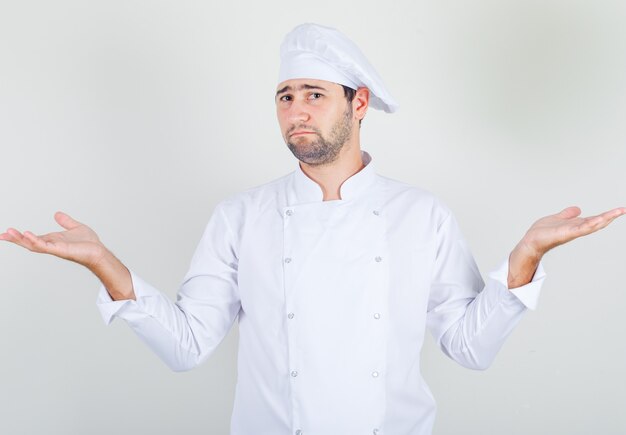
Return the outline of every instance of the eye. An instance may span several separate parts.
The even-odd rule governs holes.
[[[323,95],[320,93],[312,93],[310,96],[311,99],[318,99],[322,97]]]
[[[289,95],[284,95],[278,99],[280,100],[278,101],[291,101],[291,96]]]

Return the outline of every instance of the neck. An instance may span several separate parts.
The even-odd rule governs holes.
[[[364,166],[362,160],[360,147],[358,143],[347,143],[341,150],[337,159],[331,163],[323,165],[310,165],[300,161],[300,167],[305,174],[319,185],[323,193],[323,200],[325,201],[341,199],[340,192],[341,185],[349,178],[361,170]]]

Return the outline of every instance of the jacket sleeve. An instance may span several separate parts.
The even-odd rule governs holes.
[[[531,282],[521,287],[512,290],[508,290],[508,259],[496,270],[488,275],[487,283],[484,283],[472,256],[453,216],[448,214],[437,230],[436,257],[428,306],[427,325],[440,348],[451,358],[466,367],[474,369],[486,369],[492,362],[506,339],[520,320],[527,309],[535,309],[540,290],[546,275],[540,263]]]
[[[209,357],[230,330],[241,307],[237,284],[237,261],[235,236],[220,204],[216,208],[206,228],[192,259],[190,267],[180,288],[175,302],[131,272],[136,300],[113,301],[105,288],[101,286],[97,300],[97,304],[107,326],[116,317],[124,319],[141,340],[146,344],[174,371],[182,371],[191,369]]]

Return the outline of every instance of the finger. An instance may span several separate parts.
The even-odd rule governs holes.
[[[29,250],[33,250],[33,246],[31,241],[18,231],[14,229],[10,228],[7,232],[11,238],[10,241],[24,248]]]
[[[82,225],[82,224],[74,219],[68,215],[60,211],[55,213],[54,217],[57,223],[67,230],[70,230]]]
[[[609,217],[613,219],[614,219],[625,214],[626,214],[626,207],[620,207],[606,212],[601,215],[604,216]]]
[[[626,208],[618,208],[604,213],[600,215],[603,219],[603,222],[601,222],[602,228],[608,225],[613,221],[619,217],[625,214],[626,214]]]
[[[2,233],[2,240],[6,240],[31,251],[40,253],[44,252],[47,253],[51,253],[51,247],[55,247],[41,238],[26,230],[23,234],[14,228],[9,228],[6,233]]]
[[[581,214],[581,210],[579,207],[575,206],[571,206],[564,209],[560,212],[557,215],[562,218],[567,219],[576,217],[580,215]]]
[[[584,220],[577,228],[581,236],[584,235],[590,234],[606,227],[614,220],[618,217],[624,214],[624,211],[617,209],[607,212],[603,213],[603,214],[586,218]]]
[[[34,252],[45,253],[50,253],[49,244],[38,236],[29,231],[24,231],[24,243],[30,246],[27,248]]]
[[[23,237],[21,233],[17,230],[13,228],[9,228],[4,235],[6,236],[6,240],[10,241],[14,243],[19,244],[19,243]]]
[[[0,234],[0,240],[8,241],[10,242],[14,242],[14,237],[11,235],[10,230],[12,229],[6,229],[8,230],[4,233]]]
[[[38,251],[38,238],[32,232],[26,231],[23,234],[22,242],[23,246],[27,247],[29,250],[34,251]]]
[[[585,218],[585,220],[592,224],[600,224],[604,222],[609,223],[616,218],[626,213],[626,208],[616,208],[598,215]]]

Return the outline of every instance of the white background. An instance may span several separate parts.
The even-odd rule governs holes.
[[[40,233],[57,230],[52,213],[61,209],[92,226],[107,245],[133,270],[173,298],[216,201],[244,189],[272,180],[294,169],[297,163],[282,141],[275,116],[274,100],[280,40],[296,24],[311,21],[339,28],[362,48],[402,107],[396,115],[370,111],[362,126],[363,148],[371,153],[381,174],[432,190],[453,209],[484,274],[499,264],[535,219],[575,204],[591,215],[626,203],[626,26],[626,7],[622,1],[319,1],[315,2],[107,1],[2,1],[0,15],[0,231],[11,226]],[[0,434],[228,434],[236,374],[236,327],[209,362],[189,373],[171,373],[120,320],[105,328],[94,304],[99,282],[80,266],[2,243],[0,249]],[[527,315],[487,372],[473,372],[452,363],[429,340],[423,352],[423,369],[440,407],[434,434],[621,434],[626,432],[626,391],[624,325],[626,302],[624,278],[626,219],[600,233],[550,252],[545,260],[548,277],[538,310]]]

